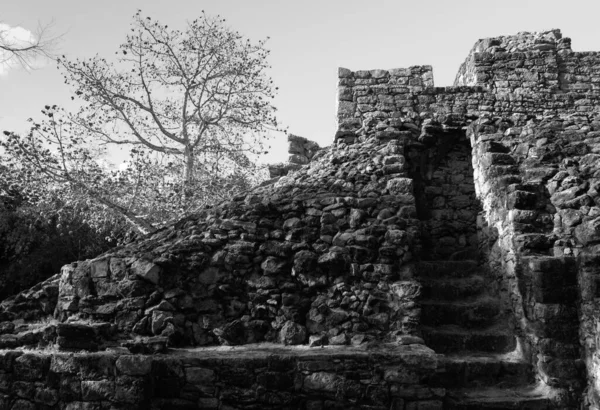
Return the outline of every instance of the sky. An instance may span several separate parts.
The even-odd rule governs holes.
[[[0,0],[0,31],[6,30],[17,39],[36,31],[38,25],[52,23],[53,34],[62,34],[57,51],[71,58],[85,58],[98,54],[110,60],[124,40],[133,16],[137,10],[174,28],[184,28],[186,22],[200,15],[203,9],[209,15],[221,15],[229,26],[255,42],[270,36],[266,46],[271,51],[269,62],[272,67],[269,73],[279,91],[274,103],[278,110],[277,120],[292,133],[316,141],[322,146],[331,145],[336,129],[336,95],[338,66],[353,70],[402,68],[414,65],[433,65],[435,86],[451,86],[457,70],[475,42],[481,38],[560,28],[564,37],[571,37],[574,51],[600,51],[600,25],[596,22],[600,11],[600,0],[504,0],[500,1],[472,0],[305,0],[301,1],[279,0],[105,0],[99,1],[67,0]],[[48,103],[72,108],[71,89],[66,85],[55,64],[38,62],[34,70],[0,68],[0,129],[24,133],[28,128],[27,118],[41,119],[40,110]],[[271,153],[262,161],[279,163],[287,158],[286,136],[277,132],[273,137]]]

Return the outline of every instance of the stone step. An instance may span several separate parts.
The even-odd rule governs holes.
[[[420,302],[421,310],[421,323],[428,326],[436,326],[453,324],[468,328],[472,328],[492,325],[497,319],[501,312],[501,304],[499,300],[488,296],[484,296],[476,299],[460,301],[424,300]]]
[[[416,264],[416,275],[421,278],[464,278],[479,273],[481,269],[478,265],[476,261],[470,260],[463,260],[451,261],[445,260],[443,261],[423,261]]]
[[[523,386],[533,383],[535,379],[532,365],[519,358],[515,357],[511,354],[476,354],[464,353],[448,355],[441,359],[441,370],[430,380],[429,385],[449,389],[453,388],[492,387],[506,387]]]
[[[482,293],[485,287],[485,281],[483,277],[478,275],[475,275],[463,278],[445,279],[432,279],[424,278],[420,280],[422,287],[422,297],[425,299],[432,299],[453,300],[465,298],[478,295]]]
[[[504,353],[512,351],[516,346],[516,340],[509,329],[503,324],[499,324],[483,329],[465,329],[459,326],[453,325],[447,325],[435,327],[422,326],[422,335],[426,345],[434,350],[438,353],[453,353],[468,351],[473,352]]]
[[[510,388],[484,388],[449,390],[446,397],[444,409],[459,410],[477,410],[481,409],[510,410],[546,410],[557,409],[552,403],[551,397],[546,388],[542,388],[534,385]]]

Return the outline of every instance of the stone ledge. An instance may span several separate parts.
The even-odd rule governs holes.
[[[419,408],[442,409],[445,389],[428,387],[425,383],[438,368],[440,356],[422,344],[398,345],[385,344],[368,347],[330,346],[318,348],[269,344],[256,344],[237,347],[224,346],[188,349],[172,349],[167,354],[147,355],[133,355],[120,348],[98,353],[72,353],[41,351],[0,351],[0,401],[4,403],[19,401],[21,408],[69,409],[110,408],[146,409],[151,408],[199,408],[222,409],[233,405],[236,409],[275,408],[327,408],[343,406],[359,409]]]

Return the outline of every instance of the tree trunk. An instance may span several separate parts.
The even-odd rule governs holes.
[[[133,213],[125,208],[119,205],[100,197],[96,197],[92,194],[89,194],[92,196],[105,206],[115,211],[124,217],[129,223],[133,228],[144,235],[150,234],[157,229],[151,224],[143,219],[138,217]]]
[[[193,198],[194,177],[195,157],[192,146],[186,145],[184,152],[185,159],[184,178],[184,194],[186,200]]]
[[[141,218],[137,217],[134,213],[123,207],[115,203],[104,198],[93,190],[81,183],[69,178],[69,182],[86,191],[88,195],[103,205],[119,214],[125,218],[133,228],[144,235],[146,235],[156,231],[156,228],[150,223]]]

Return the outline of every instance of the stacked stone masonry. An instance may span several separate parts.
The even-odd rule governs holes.
[[[600,53],[574,52],[558,30],[479,40],[459,69],[454,87],[434,87],[431,66],[361,71],[339,70],[338,127],[332,147],[322,148],[303,138],[290,135],[290,164],[271,167],[272,180],[236,198],[92,260],[75,262],[64,267],[59,275],[0,304],[0,347],[11,350],[1,360],[3,408],[103,409],[137,405],[141,408],[456,409],[600,409]],[[61,352],[22,353],[22,347],[57,347]],[[34,362],[45,370],[36,376],[29,370]]]
[[[261,348],[214,349],[197,352],[190,350],[179,351],[177,355],[149,356],[115,352],[85,353],[58,353],[13,351],[0,353],[0,407],[8,409],[49,409],[82,410],[120,409],[139,410],[205,409],[209,410],[242,408],[263,409],[337,409],[362,408],[364,402],[372,409],[399,409],[440,408],[445,392],[443,388],[431,388],[421,383],[426,374],[437,367],[437,356],[427,349],[419,346],[399,352],[397,346],[369,351],[358,349],[341,351],[333,349],[296,349],[269,346]]]
[[[318,144],[303,137],[297,136],[289,133],[287,137],[289,143],[288,148],[289,157],[287,163],[282,163],[269,165],[269,169],[270,179],[287,175],[290,171],[299,169],[302,166],[308,164],[320,149]]]

